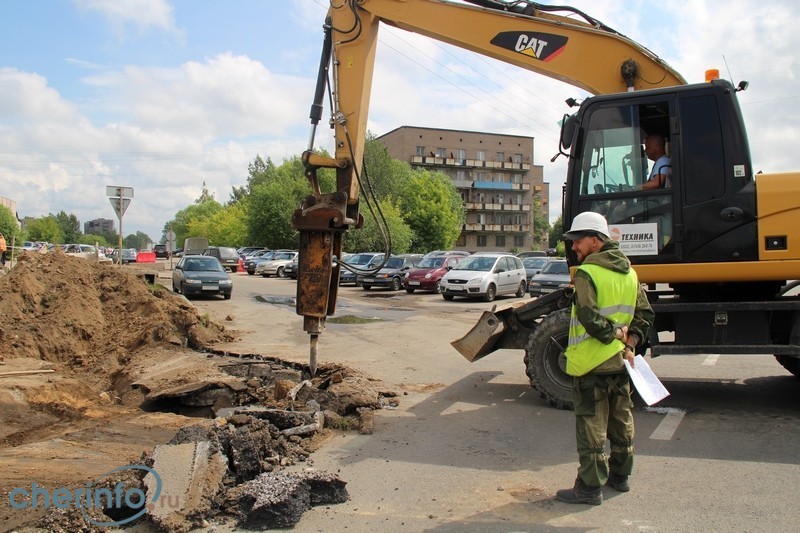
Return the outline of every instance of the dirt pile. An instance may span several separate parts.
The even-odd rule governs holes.
[[[145,283],[142,270],[99,264],[58,253],[24,256],[0,282],[0,353],[7,362],[0,370],[0,428],[0,467],[7,481],[0,485],[0,501],[10,504],[12,491],[39,486],[52,491],[102,487],[149,498],[133,509],[110,505],[98,506],[39,509],[22,497],[14,500],[18,507],[0,506],[0,531],[29,526],[94,531],[121,520],[147,521],[166,531],[185,531],[219,517],[231,517],[243,524],[271,527],[293,523],[310,505],[346,500],[345,481],[318,472],[305,478],[271,478],[297,462],[312,466],[311,454],[332,431],[354,429],[371,434],[372,410],[398,404],[393,392],[381,390],[380,385],[348,368],[322,365],[313,380],[304,366],[254,354],[236,355],[217,347],[236,335],[198,312],[192,304],[162,286]],[[145,470],[171,472],[164,480],[165,493],[155,510],[153,482],[145,477]],[[125,479],[106,478],[114,470],[121,470]],[[177,460],[158,461],[159,449],[162,457],[177,456]],[[199,497],[191,488],[203,487]]]
[[[0,354],[6,358],[25,357],[40,359],[65,366],[81,367],[92,375],[107,376],[129,361],[131,354],[143,348],[165,343],[200,348],[231,338],[222,327],[210,327],[191,304],[161,287],[146,284],[135,270],[100,264],[58,253],[24,255],[10,272],[0,280],[0,323],[2,327]]]

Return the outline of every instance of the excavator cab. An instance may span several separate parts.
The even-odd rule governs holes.
[[[634,265],[651,265],[660,270],[663,281],[671,280],[669,265],[702,262],[727,262],[750,261],[758,259],[755,186],[744,126],[733,86],[722,79],[709,83],[593,97],[584,101],[574,119],[568,174],[565,190],[564,223],[566,228],[577,213],[585,211],[599,212],[607,218],[612,233]],[[655,170],[670,177],[659,189],[642,190],[655,163],[644,156],[643,141],[650,134],[659,134],[666,139],[670,164]]]

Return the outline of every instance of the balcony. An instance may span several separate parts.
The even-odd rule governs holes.
[[[498,233],[529,233],[532,227],[528,224],[491,224],[467,223],[462,226],[462,231],[471,232]]]
[[[473,159],[462,159],[446,157],[424,156],[415,155],[410,157],[410,164],[415,165],[448,166],[475,168],[481,168],[500,169],[524,171],[530,170],[531,166],[530,163],[522,163],[502,161],[489,161]]]
[[[472,202],[465,202],[465,208],[469,211],[514,211],[529,212],[532,207],[528,204],[506,204],[494,203]]]

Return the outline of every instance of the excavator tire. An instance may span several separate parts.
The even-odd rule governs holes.
[[[800,358],[792,357],[785,355],[776,355],[775,358],[782,366],[796,377],[800,378]],[[790,334],[790,344],[796,344],[800,343],[800,316],[796,316]]]
[[[529,339],[524,360],[528,377],[532,386],[548,404],[559,409],[573,410],[572,394],[572,378],[565,373],[566,361],[562,348],[567,346],[569,330],[570,309],[562,309],[549,314],[537,325]]]

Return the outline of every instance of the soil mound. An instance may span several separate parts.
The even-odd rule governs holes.
[[[139,350],[165,344],[202,348],[224,340],[231,340],[232,335],[221,326],[204,319],[190,303],[160,286],[146,284],[141,270],[102,264],[57,253],[24,255],[10,272],[0,279],[0,353],[6,360],[21,357],[40,359],[56,364],[63,369],[76,368],[103,376],[110,376]]]

